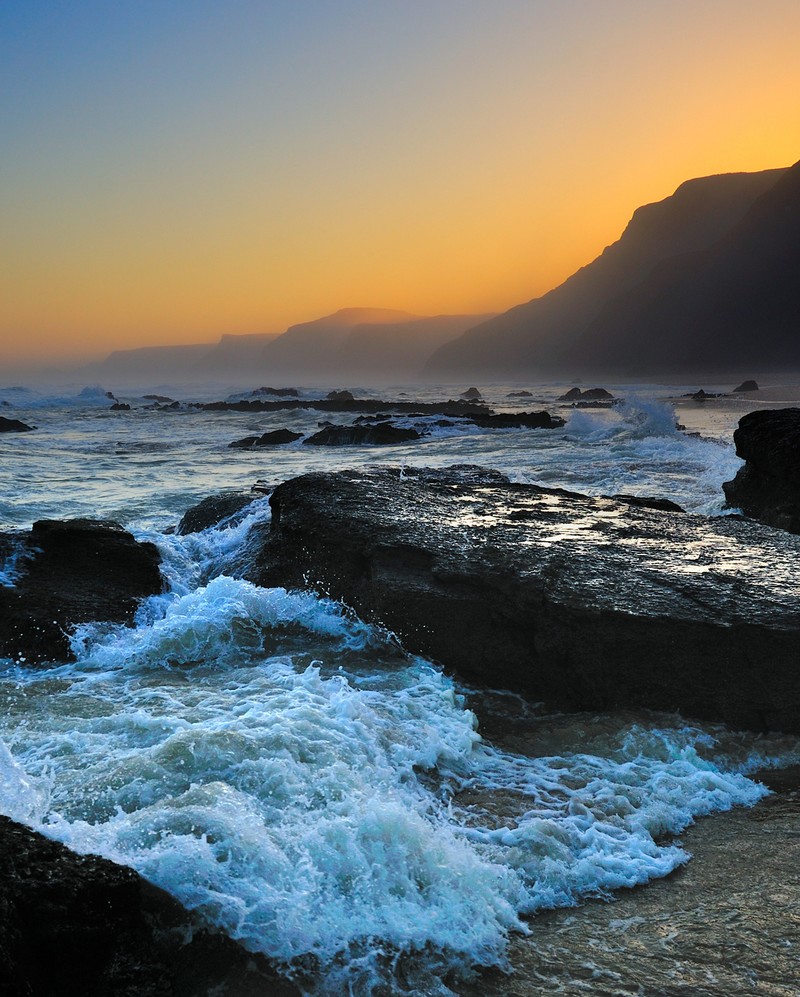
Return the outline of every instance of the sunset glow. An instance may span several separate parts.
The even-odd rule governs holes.
[[[690,176],[788,166],[800,157],[800,6],[793,0],[683,2],[470,0],[347,2],[57,4],[19,0],[0,9],[0,127],[4,161],[0,179],[0,364],[93,356],[132,346],[212,341],[224,333],[274,332],[345,306],[366,305],[425,313],[501,311],[550,289],[617,238],[636,205],[663,198]]]

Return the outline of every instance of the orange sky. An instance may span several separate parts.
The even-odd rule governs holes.
[[[636,205],[666,197],[685,178],[712,173],[786,166],[800,159],[800,4],[793,2],[578,0],[344,2],[192,4],[190,19],[168,5],[50,4],[19,0],[0,12],[0,133],[4,147],[0,186],[0,364],[103,354],[120,347],[215,340],[223,332],[276,331],[346,306],[387,306],[420,313],[501,311],[551,288],[618,237]]]

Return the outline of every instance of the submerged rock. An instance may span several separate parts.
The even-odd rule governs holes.
[[[638,507],[621,498],[591,498],[563,491],[494,481],[467,482],[461,472],[312,473],[283,483],[272,493],[273,527],[264,529],[251,571],[252,579],[265,586],[314,587],[352,606],[362,617],[392,629],[410,651],[426,655],[474,682],[511,688],[559,709],[654,708],[725,722],[738,727],[800,731],[800,671],[797,667],[800,626],[796,579],[800,540],[733,517],[708,518]]]
[[[132,623],[140,599],[161,592],[160,555],[152,543],[141,543],[115,522],[89,520],[53,521],[43,520],[35,523],[30,533],[0,534],[0,557],[8,564],[13,562],[12,584],[0,585],[0,657],[24,658],[27,663],[73,660],[68,634],[78,624],[86,622]]]
[[[515,398],[532,397],[532,392],[525,390],[521,390],[507,393],[507,397],[511,398]]]
[[[392,445],[420,439],[421,435],[417,430],[397,427],[387,422],[374,425],[330,425],[304,440],[304,445],[325,446],[373,445]]]
[[[744,514],[772,526],[800,534],[800,408],[789,408],[776,410],[759,410],[743,416],[734,435],[737,455],[747,462],[731,481],[724,482],[722,486],[729,506],[741,508]]]
[[[188,509],[180,521],[176,531],[177,535],[185,535],[195,533],[216,525],[250,505],[253,500],[253,496],[235,492],[226,492],[203,499],[196,505]]]
[[[35,427],[30,426],[19,420],[15,419],[11,419],[0,416],[0,433],[11,432],[23,432],[32,431]]]

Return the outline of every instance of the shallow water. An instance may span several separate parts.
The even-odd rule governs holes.
[[[95,851],[130,865],[177,896],[199,919],[269,957],[310,993],[459,993],[472,966],[508,968],[509,939],[538,932],[535,914],[665,876],[690,858],[674,837],[700,816],[757,802],[767,791],[748,777],[756,770],[800,760],[798,741],[687,727],[679,717],[649,715],[551,716],[511,695],[462,689],[428,662],[406,655],[393,638],[312,595],[259,588],[241,579],[243,543],[249,527],[270,517],[263,497],[243,521],[186,537],[162,534],[193,501],[218,490],[247,487],[258,477],[274,482],[308,470],[382,463],[442,466],[467,461],[501,469],[513,478],[598,494],[621,492],[670,498],[695,511],[722,512],[720,483],[740,466],[730,442],[679,433],[673,407],[642,390],[615,410],[568,411],[565,429],[485,431],[458,425],[401,448],[305,448],[301,445],[250,453],[226,448],[231,439],[281,426],[312,432],[320,413],[109,412],[103,394],[15,409],[14,416],[39,424],[38,432],[0,439],[1,517],[10,528],[44,517],[114,517],[161,548],[170,590],[142,606],[135,628],[81,628],[73,640],[78,662],[33,670],[9,663],[0,676],[0,798],[3,810],[82,851]],[[521,408],[540,408],[562,390],[543,385]],[[494,386],[485,397],[511,408],[507,386]],[[441,388],[418,389],[418,397],[442,398]]]

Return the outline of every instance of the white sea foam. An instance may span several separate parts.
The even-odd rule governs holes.
[[[130,865],[177,897],[202,920],[267,955],[319,993],[366,992],[393,975],[408,957],[435,977],[450,968],[503,963],[508,933],[528,930],[520,916],[665,874],[688,858],[679,846],[659,841],[702,814],[759,799],[764,789],[706,757],[711,748],[697,730],[626,730],[603,755],[573,754],[539,759],[509,754],[480,741],[475,720],[451,681],[423,660],[403,657],[390,638],[349,617],[328,601],[219,576],[204,587],[174,599],[159,620],[82,644],[80,662],[47,672],[14,671],[0,692],[26,709],[9,709],[0,729],[15,758],[0,758],[11,792],[4,795],[16,816],[41,827],[78,851],[95,851]],[[35,788],[53,772],[48,806]]]
[[[275,959],[312,991],[367,994],[382,979],[392,992],[442,993],[447,969],[504,963],[508,933],[528,930],[524,915],[664,875],[689,857],[667,839],[701,814],[756,801],[764,792],[745,773],[800,758],[796,739],[765,739],[736,749],[692,728],[627,726],[588,743],[581,724],[538,758],[501,751],[479,738],[474,717],[451,680],[424,661],[403,655],[391,636],[363,624],[329,601],[280,589],[264,590],[239,579],[247,531],[269,520],[269,504],[263,498],[220,526],[183,537],[136,531],[159,544],[170,591],[143,603],[134,628],[81,627],[73,641],[79,662],[36,672],[12,665],[0,674],[0,808],[83,851],[96,851],[131,865],[176,895],[197,917]],[[99,388],[88,398],[41,414],[47,431],[25,436],[44,481],[71,482],[67,500],[14,471],[3,483],[14,523],[62,512],[66,500],[71,514],[111,515],[129,524],[174,524],[192,498],[269,473],[275,482],[310,468],[331,470],[371,461],[413,464],[416,444],[378,451],[304,448],[260,454],[226,450],[229,439],[281,425],[284,415],[134,412],[118,422]],[[520,480],[603,493],[661,494],[697,511],[720,511],[720,483],[739,466],[732,448],[678,433],[671,408],[644,400],[606,411],[575,410],[561,431],[487,431],[474,426],[436,427],[424,444],[424,462],[436,467],[465,461],[497,468]],[[292,425],[307,433],[317,416],[300,414]]]

